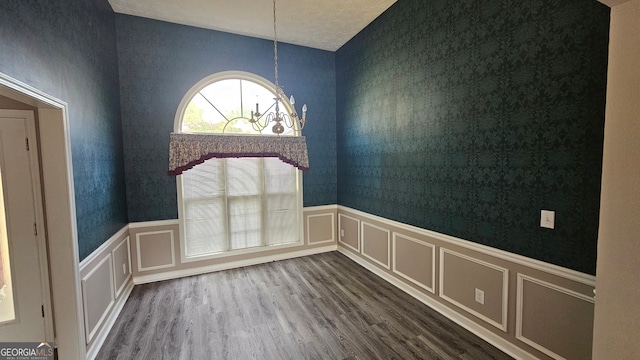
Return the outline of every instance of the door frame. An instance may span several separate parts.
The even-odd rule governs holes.
[[[54,326],[53,322],[48,258],[47,253],[47,244],[41,182],[39,154],[39,147],[37,139],[36,123],[34,110],[24,110],[0,109],[0,112],[8,117],[24,118],[25,126],[25,135],[28,140],[28,155],[30,162],[31,185],[32,189],[34,210],[34,216],[38,257],[43,308],[43,322],[45,338],[43,340],[49,342],[54,340]]]
[[[78,242],[74,188],[68,113],[68,107],[65,102],[0,72],[0,95],[4,96],[37,108],[39,137],[38,141],[41,153],[40,159],[45,218],[44,227],[48,241],[50,284],[55,325],[55,339],[60,358],[79,359],[86,359],[86,344],[82,311],[82,299],[80,283]]]

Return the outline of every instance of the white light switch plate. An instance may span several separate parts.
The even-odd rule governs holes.
[[[555,223],[555,213],[554,211],[546,210],[541,210],[541,217],[540,226],[544,228],[554,229]]]

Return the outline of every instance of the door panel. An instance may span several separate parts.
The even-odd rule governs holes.
[[[48,341],[45,321],[42,308],[44,303],[43,288],[41,261],[41,250],[35,230],[36,226],[36,211],[32,172],[32,157],[28,151],[26,142],[28,121],[33,122],[33,117],[16,116],[26,112],[0,111],[0,172],[2,192],[0,199],[0,239],[5,239],[5,244],[0,249],[3,258],[1,287],[5,289],[5,297],[0,303],[0,308],[5,314],[0,316],[0,341]]]

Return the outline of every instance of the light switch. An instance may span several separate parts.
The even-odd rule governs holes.
[[[555,221],[555,213],[554,211],[546,210],[541,210],[541,217],[540,226],[544,228],[554,229]]]
[[[341,229],[340,232],[340,236],[343,237],[344,237],[344,229]]]

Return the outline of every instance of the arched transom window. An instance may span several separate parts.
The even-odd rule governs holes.
[[[182,258],[186,261],[219,256],[223,254],[253,251],[262,247],[282,246],[301,242],[302,187],[300,170],[282,161],[277,157],[230,157],[222,156],[208,159],[178,176],[177,186],[181,232]],[[208,133],[223,134],[232,137],[239,134],[261,136],[253,127],[249,120],[252,112],[267,113],[275,104],[274,86],[266,80],[252,74],[236,72],[225,72],[207,78],[195,85],[185,97],[179,108],[174,131],[178,133]],[[282,135],[295,136],[295,131],[290,129]],[[285,102],[284,106],[289,110],[291,106]],[[264,132],[271,132],[268,127]]]

